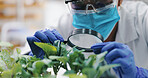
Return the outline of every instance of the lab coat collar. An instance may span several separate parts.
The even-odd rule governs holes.
[[[135,20],[134,17],[135,19],[134,14],[133,16],[130,12],[129,13],[127,9],[126,11],[126,8],[121,6],[119,9],[120,20],[119,21],[118,30],[116,36],[116,40],[115,41],[123,43],[127,43],[134,40],[138,38],[138,35],[134,24]]]

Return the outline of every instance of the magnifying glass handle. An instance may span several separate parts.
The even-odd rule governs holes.
[[[68,41],[65,41],[62,43],[67,44]]]

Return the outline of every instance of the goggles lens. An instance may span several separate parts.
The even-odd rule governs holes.
[[[75,0],[77,1],[73,1],[71,5],[72,7],[72,9],[79,10],[85,10],[87,5],[87,4],[91,4],[96,8],[100,8],[105,7],[105,6],[110,4],[113,3],[113,0]],[[90,9],[91,9],[91,8],[90,7]]]
[[[75,0],[70,3],[68,4],[70,5],[68,5],[71,12],[74,13],[87,13],[98,12],[106,10],[110,8],[116,7],[114,6],[117,5],[117,1],[115,0]]]

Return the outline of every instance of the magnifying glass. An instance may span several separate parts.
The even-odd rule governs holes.
[[[93,52],[93,49],[92,51],[91,46],[97,43],[102,43],[103,42],[103,38],[100,33],[97,32],[90,29],[74,29],[71,34],[68,38],[67,43],[70,47],[75,47],[80,50],[84,49],[86,53],[87,52]]]

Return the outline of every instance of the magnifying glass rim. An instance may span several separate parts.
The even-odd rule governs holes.
[[[80,50],[84,49],[86,53],[87,52],[92,52],[94,51],[90,48],[83,48],[75,45],[70,41],[70,37],[75,36],[73,35],[83,34],[87,34],[92,35],[98,38],[103,42],[103,36],[99,33],[90,29],[77,29],[73,30],[71,34],[68,38],[67,43],[70,47],[75,47]]]

